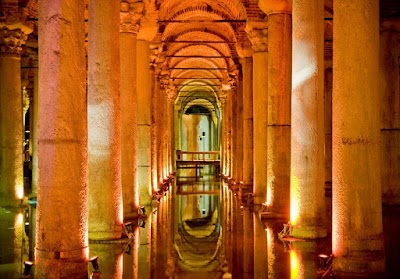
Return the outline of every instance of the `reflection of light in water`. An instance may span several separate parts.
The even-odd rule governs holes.
[[[268,278],[270,279],[274,279],[275,277],[275,273],[274,269],[275,259],[276,253],[275,255],[274,237],[273,232],[271,228],[267,227],[266,229],[267,239],[267,245],[268,265]]]
[[[291,250],[290,253],[291,272],[291,279],[300,279],[300,268],[298,256],[294,250]]]
[[[123,254],[119,254],[121,255],[118,255],[117,263],[117,267],[116,274],[115,278],[122,278],[123,274]]]
[[[290,198],[290,221],[292,225],[295,225],[299,218],[300,197],[300,186],[299,179],[292,173],[291,177]]]

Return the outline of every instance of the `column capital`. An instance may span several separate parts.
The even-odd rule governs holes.
[[[28,34],[30,34],[33,30],[33,26],[26,23],[24,17],[20,11],[17,3],[11,2],[9,3],[3,3],[1,6],[0,15],[0,53],[20,54],[22,48],[21,46],[26,42]]]
[[[28,35],[30,32],[28,33],[22,29],[9,29],[10,26],[5,26],[0,23],[0,53],[20,54],[22,49],[22,45],[26,42]]]
[[[251,43],[252,43],[253,50],[256,52],[266,52],[268,49],[268,22],[265,20],[257,20],[259,21],[253,20],[249,20],[246,25],[245,30]]]
[[[253,51],[252,44],[248,38],[247,38],[242,42],[238,42],[236,45],[236,49],[238,54],[240,58],[252,57],[253,53]]]
[[[152,41],[158,32],[158,22],[159,12],[156,8],[155,3],[155,1],[152,1],[146,0],[142,3],[144,3],[144,15],[140,22],[140,27],[137,38],[140,40]]]
[[[167,100],[170,104],[174,104],[175,101],[177,96],[176,89],[176,88],[173,84],[169,84],[165,89],[165,93]]]
[[[132,33],[136,34],[139,32],[140,26],[140,21],[143,16],[144,10],[144,3],[142,2],[134,2],[134,3],[124,0],[120,4],[121,9],[120,14],[120,32],[127,33]]]
[[[259,0],[258,3],[259,8],[266,14],[268,15],[275,14],[291,14],[292,12],[292,0]]]

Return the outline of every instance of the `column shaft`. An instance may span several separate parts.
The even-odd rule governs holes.
[[[0,170],[0,206],[11,206],[15,207],[19,205],[24,196],[23,179],[23,138],[22,115],[21,74],[21,59],[19,54],[0,53],[0,69],[1,73],[0,78],[0,144],[1,151]]]
[[[400,84],[399,79],[400,74],[399,71],[399,35],[398,31],[390,30],[381,31],[380,40],[381,84],[381,104],[382,108],[381,115],[382,154],[382,194],[383,202],[387,204],[400,204],[400,124],[400,95],[399,88]]]
[[[39,1],[39,57],[41,69],[39,73],[39,109],[38,126],[40,127],[38,137],[38,193],[35,268],[35,278],[87,278],[88,215],[87,208],[87,139],[86,86],[85,73],[86,65],[84,48],[85,44],[84,11],[84,3],[79,0],[57,0],[53,1]]]
[[[267,171],[268,173],[267,164],[267,135],[268,113],[267,109],[268,103],[268,73],[267,69],[268,61],[268,53],[265,51],[261,51],[257,52],[254,52],[253,57],[253,131],[253,140],[254,154],[258,154],[258,156],[254,156],[254,195],[255,193],[254,202],[256,204],[260,204],[266,202],[267,186]]]
[[[120,97],[121,105],[121,178],[123,198],[124,219],[128,218],[137,212],[139,205],[139,193],[136,180],[137,168],[137,130],[136,75],[136,34],[128,32],[120,32],[120,39],[121,87],[121,93]]]
[[[293,68],[292,87],[292,110],[291,163],[291,188],[290,195],[291,199],[290,220],[293,226],[292,236],[303,238],[315,238],[327,236],[324,221],[325,211],[324,188],[324,139],[325,135],[324,126],[324,58],[323,54],[324,48],[324,39],[323,20],[324,8],[323,1],[315,0],[311,1],[301,0],[293,0]]]
[[[332,248],[335,259],[332,266],[336,271],[351,272],[379,272],[384,270],[384,260],[382,226],[381,183],[380,160],[380,105],[378,72],[379,68],[379,2],[372,0],[355,0],[350,2],[334,1],[335,18],[333,28],[335,37],[333,63],[333,152],[332,237]]]
[[[120,78],[119,32],[120,8],[118,2],[101,2],[94,0],[89,0],[89,35],[88,58],[88,142],[89,176],[89,238],[94,239],[111,239],[120,237],[123,210],[122,205],[121,170],[121,139],[120,98]]]
[[[291,104],[291,85],[292,51],[292,17],[290,13],[277,13],[268,14],[268,137],[268,173],[267,202],[270,211],[282,214],[288,218],[290,209],[290,146]]]
[[[253,182],[253,85],[252,81],[253,77],[253,66],[252,57],[246,57],[242,59],[243,86],[243,184],[252,186]]]
[[[151,113],[151,75],[149,67],[150,63],[150,58],[149,42],[142,40],[137,40],[137,80],[141,81],[141,86],[137,87],[137,126],[138,145],[138,172],[137,176],[140,194],[140,202],[142,205],[146,205],[150,204],[150,197],[152,193],[151,184],[151,119],[150,111]]]

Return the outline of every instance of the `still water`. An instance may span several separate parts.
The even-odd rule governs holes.
[[[284,279],[333,278],[328,265],[317,255],[322,254],[330,255],[331,251],[330,237],[316,241],[282,241],[277,234],[282,231],[284,220],[262,220],[239,201],[238,197],[228,190],[227,185],[214,176],[204,176],[199,178],[183,177],[178,178],[173,187],[157,202],[146,208],[147,219],[136,226],[132,227],[132,237],[112,242],[90,243],[90,257],[97,256],[100,270],[100,278],[127,278],[131,279],[154,278],[203,278],[207,279],[220,278],[253,278]],[[0,278],[8,279],[21,278],[24,268],[23,262],[33,258],[33,225],[32,216],[35,210],[29,206],[16,210],[0,208]],[[383,207],[383,219],[387,273],[374,278],[400,278],[400,207]],[[326,220],[330,231],[331,199],[328,194],[326,198],[327,211]],[[88,279],[95,275],[92,265],[88,264]],[[360,278],[355,274],[344,278]]]

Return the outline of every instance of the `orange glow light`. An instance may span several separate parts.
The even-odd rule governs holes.
[[[24,192],[23,185],[17,185],[16,188],[16,197],[19,199],[23,199],[24,195]]]
[[[300,269],[299,260],[297,255],[295,251],[291,249],[290,254],[291,272],[291,279],[296,279],[300,278]]]
[[[300,185],[299,181],[296,176],[292,173],[291,177],[290,198],[290,221],[292,225],[296,224],[299,218],[300,202]]]
[[[272,190],[269,182],[267,185],[266,205],[269,206],[270,206],[272,202]]]

